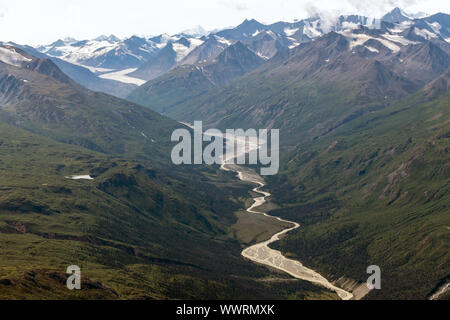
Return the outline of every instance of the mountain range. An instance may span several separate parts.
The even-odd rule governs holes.
[[[318,297],[333,298],[327,291],[305,283],[295,283],[287,286],[260,281],[271,273],[240,258],[241,245],[229,231],[236,220],[233,212],[239,210],[248,194],[247,188],[214,167],[178,167],[171,164],[170,155],[173,144],[170,140],[171,133],[178,128],[188,128],[146,108],[118,98],[86,89],[65,75],[51,60],[38,58],[10,45],[2,45],[0,49],[0,168],[2,179],[0,189],[0,234],[2,250],[0,256],[0,298],[5,299],[148,299],[214,298],[222,299],[259,297],[263,299],[284,298],[295,292]],[[71,292],[66,289],[64,272],[67,263],[80,265],[83,270],[83,291]]]
[[[181,65],[187,64],[191,65],[216,56],[228,46],[240,41],[256,54],[265,59],[270,59],[278,53],[315,39],[331,31],[339,32],[355,28],[361,25],[373,29],[380,29],[397,36],[397,40],[402,42],[416,38],[440,39],[448,42],[449,36],[447,16],[440,14],[430,16],[422,15],[409,15],[398,8],[378,19],[355,15],[341,16],[334,22],[322,21],[319,16],[293,22],[279,22],[268,25],[263,24],[255,20],[246,20],[237,27],[213,32],[184,32],[171,36],[166,34],[149,37],[134,36],[122,40],[114,36],[102,36],[95,39],[79,41],[71,38],[56,41],[51,44],[26,49],[28,53],[35,54],[36,50],[50,58],[62,68],[62,61],[66,62],[64,71],[81,84],[93,90],[115,95],[123,98],[148,80],[152,80]],[[100,81],[106,79],[111,81]]]
[[[69,38],[36,48],[12,43],[0,43],[0,176],[0,299],[337,299],[333,292],[304,281],[290,281],[288,277],[241,258],[241,249],[269,239],[287,225],[245,211],[254,196],[250,186],[216,166],[173,166],[170,157],[172,148],[171,133],[176,129],[192,130],[183,124],[202,119],[205,128],[280,129],[280,174],[265,178],[271,196],[264,208],[271,215],[297,222],[302,226],[270,246],[318,271],[336,285],[354,293],[367,280],[367,265],[377,265],[382,269],[383,289],[369,291],[365,299],[428,299],[446,285],[450,276],[449,262],[450,92],[450,16],[444,13],[411,15],[398,8],[377,19],[356,15],[342,16],[332,23],[319,17],[267,25],[250,19],[236,27],[207,33],[200,28],[173,35],[120,39],[112,35],[81,41]],[[70,292],[65,289],[65,267],[76,264],[82,266],[85,291]],[[439,298],[449,298],[446,291]]]
[[[449,123],[448,74],[450,66],[450,53],[446,33],[449,28],[448,15],[439,14],[412,21],[396,10],[387,16],[396,23],[380,21],[379,27],[360,26],[329,32],[287,50],[283,50],[253,69],[225,84],[210,85],[194,80],[198,65],[175,69],[135,90],[128,98],[177,120],[190,122],[201,119],[207,128],[280,128],[281,173],[269,179],[268,189],[274,195],[271,214],[299,222],[303,228],[275,245],[277,249],[319,270],[340,284],[364,281],[365,274],[360,272],[373,263],[383,269],[390,288],[369,293],[372,298],[426,298],[448,279],[448,214],[448,137]],[[251,21],[247,35],[260,25]],[[238,33],[225,31],[225,35],[236,37]],[[409,281],[414,278],[414,287]]]

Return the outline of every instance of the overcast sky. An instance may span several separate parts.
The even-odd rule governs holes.
[[[432,14],[438,12],[450,13],[450,1],[444,0],[335,0],[257,0],[93,0],[0,0],[0,41],[13,41],[17,43],[34,45],[49,43],[61,38],[72,37],[79,39],[91,39],[103,34],[113,34],[119,37],[126,37],[135,34],[144,35],[173,34],[200,25],[209,30],[237,25],[247,18],[254,18],[261,22],[269,23],[284,20],[302,19],[320,11],[325,11],[325,15],[357,13],[378,17],[397,5],[408,12],[424,12]]]

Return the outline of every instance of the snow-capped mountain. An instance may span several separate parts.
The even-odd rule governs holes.
[[[164,74],[176,66],[180,64],[182,60],[188,56],[192,51],[204,43],[203,39],[194,37],[192,38],[182,37],[178,39],[174,38],[170,39],[164,47],[152,58],[131,74],[132,76],[149,81],[156,78],[159,76]]]
[[[59,40],[47,46],[43,46],[36,48],[41,52],[52,56],[57,57],[72,63],[100,69],[114,69],[112,70],[127,68],[138,67],[150,58],[157,50],[157,44],[142,38],[135,36],[123,41],[114,36],[102,36],[92,40],[75,41],[71,40]]]
[[[408,14],[399,8],[397,7],[390,12],[383,16],[381,20],[392,23],[401,23],[407,21],[413,20],[414,18],[413,16]]]
[[[299,45],[313,41],[332,31],[342,34],[355,46],[363,45],[372,53],[386,50],[395,53],[405,46],[426,41],[436,42],[445,51],[450,50],[450,15],[440,13],[430,16],[423,14],[410,14],[397,8],[380,18],[374,18],[358,15],[345,15],[333,20],[319,16],[293,22],[279,22],[267,25],[253,19],[245,21],[236,27],[213,32],[209,32],[199,26],[175,35],[163,34],[151,37],[135,36],[125,39],[120,39],[114,35],[97,37],[96,39],[79,41],[71,38],[57,41],[49,45],[41,46],[36,49],[42,53],[69,63],[87,68],[99,77],[125,84],[141,85],[146,81],[156,78],[181,65],[191,65],[213,59],[228,47],[240,41],[261,58],[268,60],[280,52],[293,49]]]
[[[0,62],[17,67],[21,67],[25,64],[32,61],[32,59],[24,52],[20,51],[12,46],[3,45],[1,46],[0,47]]]
[[[198,37],[207,36],[210,32],[205,29],[201,26],[196,26],[196,27],[182,31],[180,34],[186,36],[194,37]]]
[[[216,35],[211,35],[200,39],[204,42],[193,50],[183,59],[178,63],[182,65],[186,64],[191,65],[199,62],[204,61],[216,56],[222,52],[233,43],[229,41]]]
[[[138,79],[133,79],[136,81],[128,83],[101,77],[90,70],[86,67],[68,62],[56,57],[53,57],[40,52],[33,47],[21,45],[15,43],[9,42],[2,45],[11,48],[19,49],[27,54],[42,59],[46,59],[50,60],[67,75],[73,80],[91,90],[103,92],[119,97],[123,98],[136,88]],[[142,85],[142,82],[138,83]]]

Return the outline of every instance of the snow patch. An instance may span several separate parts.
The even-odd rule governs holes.
[[[428,30],[424,29],[420,29],[416,27],[414,29],[415,34],[427,40],[429,40],[433,38],[437,38],[437,35],[433,33]]]
[[[397,34],[393,35],[389,34],[384,34],[381,36],[393,42],[399,43],[405,46],[411,44],[417,44],[417,42],[411,41]]]
[[[304,34],[310,38],[316,38],[321,36],[322,34],[318,27],[319,20],[317,20],[312,22],[306,22],[305,25],[304,30]]]
[[[94,180],[94,178],[93,178],[89,175],[71,175],[73,176],[69,176],[65,177],[68,179],[75,180]]]
[[[259,52],[257,52],[257,55],[262,58],[266,60],[269,60],[270,58],[271,57],[265,56]]]
[[[145,80],[129,76],[127,75],[137,70],[137,68],[129,68],[131,69],[127,69],[110,73],[103,74],[99,76],[100,78],[105,79],[112,80],[124,83],[130,84],[134,84],[140,86],[147,82]]]
[[[284,32],[286,35],[286,36],[290,37],[296,33],[299,29],[300,28],[289,29],[291,28],[286,28],[285,27]]]
[[[261,32],[262,31],[258,30],[256,31],[251,35],[254,37],[261,33]]]
[[[4,47],[0,47],[0,61],[6,64],[11,65],[17,67],[21,67],[24,62],[29,62],[33,59],[29,59],[17,52],[16,52],[14,48]]]
[[[375,53],[379,53],[379,50],[370,46],[365,46],[365,48],[366,48],[370,51]]]
[[[173,48],[176,53],[176,61],[178,62],[182,60],[184,58],[197,47],[204,43],[201,39],[195,38],[189,40],[189,47],[179,43],[173,43]]]
[[[440,34],[440,31],[442,27],[438,22],[428,23],[427,21],[427,23],[432,29],[435,33]]]
[[[223,37],[222,37],[215,35],[216,40],[219,42],[228,46],[232,45],[232,42],[231,41],[226,39]]]
[[[349,31],[343,31],[339,33],[345,36],[350,42],[350,49],[351,49],[357,46],[364,45],[367,41],[371,39],[379,41],[381,43],[390,50],[394,52],[394,53],[400,51],[400,49],[399,45],[387,39],[383,38],[378,38],[374,37],[364,34],[354,34]]]

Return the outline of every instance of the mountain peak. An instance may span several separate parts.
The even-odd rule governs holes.
[[[385,21],[393,23],[399,23],[412,20],[411,17],[398,7],[397,7],[385,15],[381,18],[384,22]]]
[[[182,31],[181,34],[183,35],[197,37],[207,36],[209,33],[208,31],[201,26],[200,25],[193,28]]]
[[[190,45],[190,44],[189,40],[184,37],[180,38],[180,39],[175,41],[175,43],[181,44],[182,45],[186,47],[189,47]]]
[[[248,28],[250,29],[261,28],[265,26],[256,20],[254,19],[245,19],[237,28]]]
[[[78,42],[78,40],[72,37],[67,37],[62,40],[66,43],[69,43],[67,44]]]
[[[231,45],[224,50],[219,56],[227,55],[230,53],[235,53],[241,51],[250,51],[241,41],[237,41],[237,42]]]
[[[119,38],[114,35],[111,34],[110,36],[102,35],[94,39],[94,40],[99,41],[106,41],[114,43],[115,42],[119,42],[120,40]]]
[[[234,61],[241,65],[241,66],[245,66],[245,69],[254,69],[261,64],[264,60],[258,56],[240,41],[237,41],[236,43],[226,48],[223,52],[218,55],[217,60],[225,63],[229,63],[230,61]]]
[[[59,39],[54,42],[50,44],[50,47],[61,47],[66,45],[66,42],[64,40],[60,39]]]

